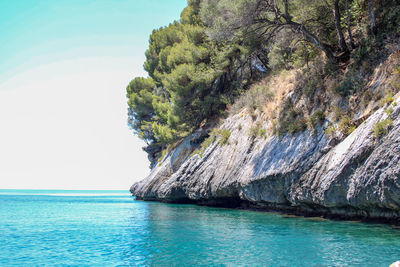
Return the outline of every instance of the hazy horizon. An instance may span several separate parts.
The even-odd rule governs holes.
[[[0,39],[0,124],[0,189],[128,189],[133,182],[144,178],[149,172],[147,154],[140,148],[145,145],[127,126],[126,84],[136,76],[146,76],[142,66],[145,59],[144,54],[152,30],[178,19],[181,11],[186,6],[186,0],[163,1],[159,0],[143,1],[136,0],[110,1],[75,1],[26,0],[22,1],[4,1],[0,3]]]

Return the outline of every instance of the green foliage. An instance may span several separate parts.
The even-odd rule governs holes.
[[[346,115],[345,112],[344,112],[339,108],[341,107],[335,107],[334,110],[334,118],[335,122],[339,121],[342,117]]]
[[[345,116],[342,116],[339,122],[338,126],[338,130],[344,134],[347,135],[351,134],[356,128],[356,126],[353,121],[349,117],[344,115]]]
[[[289,69],[291,68],[293,64],[292,57],[294,51],[289,47],[287,45],[278,44],[274,45],[273,45],[270,51],[269,56],[269,65],[271,69],[277,71],[283,69]]]
[[[154,116],[154,111],[152,103],[153,101],[153,95],[151,92],[155,85],[154,81],[150,78],[147,79],[139,77],[131,81],[127,87],[127,93],[129,109],[128,110],[128,122],[131,126],[134,131],[143,139],[147,141],[154,139],[154,134],[152,130],[152,116]]]
[[[307,127],[307,122],[305,118],[304,119],[304,115],[301,111],[294,108],[290,100],[288,100],[285,102],[279,117],[279,122],[277,127],[276,130],[277,135],[281,137],[282,136],[286,133],[288,133],[292,135],[298,132],[300,132],[306,129]]]
[[[195,150],[192,154],[192,155],[199,154],[202,158],[205,151],[211,144],[215,142],[217,137],[216,132],[212,131],[209,136],[204,140],[199,149]]]
[[[266,130],[267,129],[263,128],[259,130],[259,136],[265,138],[266,136]]]
[[[339,64],[338,64],[335,62],[326,62],[328,63],[324,65],[324,72],[326,76],[333,75],[335,75],[339,69],[340,68]]]
[[[206,149],[209,146],[216,141],[216,138],[217,136],[215,131],[212,131],[210,134],[210,136],[204,140],[202,144],[202,148]]]
[[[175,21],[167,26],[154,30],[150,36],[144,69],[148,72],[149,78],[134,78],[127,88],[127,93],[129,109],[129,118],[128,123],[135,132],[149,143],[157,143],[161,146],[172,143],[193,131],[203,122],[221,115],[225,109],[239,93],[238,88],[245,88],[255,74],[265,71],[258,67],[259,61],[253,59],[257,56],[238,42],[228,45],[223,42],[212,42],[206,34],[206,27],[199,16],[200,6],[200,0],[190,0],[187,7],[182,11],[180,21]]]
[[[199,16],[198,15],[200,7],[200,0],[188,0],[188,6],[182,11],[181,16],[181,23],[184,24],[198,25],[202,25],[202,22]]]
[[[261,130],[262,124],[259,122],[258,121],[255,125],[250,128],[250,131],[249,136],[253,139],[255,139],[259,134]]]
[[[361,62],[373,54],[373,47],[370,41],[368,40],[364,40],[360,43],[362,44],[352,53],[352,57],[354,60],[356,64],[361,64]]]
[[[303,63],[314,56],[314,50],[324,51],[330,59],[333,59],[331,44],[336,42],[336,34],[332,15],[331,7],[322,1],[313,0],[309,1],[288,1],[287,10],[285,10],[283,1],[265,1],[261,2],[256,0],[204,0],[201,5],[201,9],[200,13],[205,24],[209,26],[208,32],[213,40],[235,40],[235,38],[241,38],[244,42],[248,43],[256,40],[265,42],[262,44],[267,46],[270,51],[269,58],[271,59],[270,65],[273,69],[288,68],[294,65]],[[293,34],[294,30],[301,34]]]
[[[316,75],[317,76],[313,76],[310,80],[309,79],[305,86],[305,93],[308,97],[312,97],[314,94],[317,88],[321,83],[321,81],[320,76]]]
[[[334,125],[330,123],[328,127],[325,131],[326,134],[332,137],[333,136],[334,136],[336,132],[336,128],[335,125]]]
[[[347,136],[348,135],[350,135],[356,128],[356,126],[349,116],[345,115],[342,115],[340,118],[339,122],[336,127],[334,124],[330,123],[328,127],[324,132],[330,136],[333,136],[339,132]]]
[[[394,100],[392,92],[388,92],[386,96],[381,100],[381,104],[382,106],[386,105],[391,104]]]
[[[324,122],[325,118],[325,113],[323,111],[319,110],[312,114],[310,118],[311,126],[315,129],[320,124]]]
[[[364,79],[357,73],[352,71],[348,71],[350,72],[346,73],[345,78],[340,85],[335,88],[335,92],[343,96],[346,96],[360,91],[364,88],[365,84],[365,79]]]
[[[385,1],[384,6],[383,4],[381,8],[382,10],[382,14],[381,12],[384,21],[382,24],[385,28],[384,30],[387,32],[400,34],[400,30],[398,26],[399,24],[400,26],[400,7],[397,2],[395,2],[396,4],[391,3],[391,1]]]
[[[304,41],[297,42],[293,41],[293,36],[286,34],[282,34],[280,38],[276,40],[269,53],[269,65],[272,70],[277,71],[284,69],[288,70],[294,68],[300,68],[306,65],[308,66],[309,62],[316,58],[319,53],[319,51],[308,43]]]
[[[400,63],[395,69],[390,83],[394,91],[396,92],[400,91]]]
[[[299,132],[304,131],[307,127],[306,121],[304,118],[300,118],[287,124],[286,128],[288,133],[292,135]]]
[[[307,64],[308,67],[308,63],[313,60],[319,55],[319,51],[313,46],[306,42],[303,41],[299,43],[298,42],[296,48],[291,56],[292,60],[293,67],[298,68],[300,68]]]
[[[175,131],[166,125],[161,124],[156,122],[153,122],[152,127],[155,137],[159,142],[163,144],[167,144],[172,142],[176,140],[176,138]]]
[[[392,114],[394,110],[393,107],[389,107],[384,111],[390,116]]]
[[[163,149],[161,153],[161,155],[159,159],[158,160],[159,163],[161,163],[164,159],[168,152],[168,149]]]
[[[230,105],[232,113],[237,113],[245,107],[255,120],[258,113],[274,96],[267,83],[260,82],[271,70],[278,71],[282,69],[301,68],[311,73],[303,79],[304,91],[308,98],[314,97],[317,87],[321,93],[329,77],[341,77],[345,66],[348,70],[343,80],[334,90],[339,94],[346,97],[362,90],[365,85],[364,73],[371,73],[369,68],[382,58],[379,49],[385,46],[385,32],[375,35],[367,34],[368,22],[368,9],[365,1],[350,1],[350,27],[357,45],[350,53],[341,53],[337,40],[338,30],[335,26],[332,9],[332,3],[316,0],[271,1],[245,0],[189,0],[186,8],[182,11],[180,19],[153,31],[150,36],[144,67],[148,74],[148,78],[137,77],[130,82],[126,89],[128,101],[128,123],[135,133],[149,144],[164,147],[191,133],[201,125],[225,114],[226,107]],[[306,122],[303,112],[286,103],[279,115],[279,119],[273,122],[274,131],[281,136],[286,133],[292,134],[304,130],[308,122],[314,128],[325,119],[321,110],[317,111]],[[376,16],[381,28],[393,34],[399,34],[400,8],[395,0],[382,0],[375,3]],[[220,146],[229,143],[230,134],[228,130],[215,130],[203,144],[199,152],[203,153],[208,142],[214,142],[218,137]],[[337,129],[348,134],[355,126],[341,114],[337,116],[340,121]],[[391,83],[392,93],[397,93],[400,87],[400,68],[394,71]],[[341,15],[342,28],[347,30],[347,14],[342,1],[339,7]],[[252,136],[265,136],[266,130],[256,126],[251,131]],[[383,100],[385,104],[393,102],[393,95]],[[314,60],[311,68],[302,68],[309,63]],[[329,58],[327,65],[321,51]],[[353,59],[344,64],[349,55]],[[339,54],[344,54],[344,58],[338,58]],[[362,64],[362,69],[356,67]]]
[[[151,78],[135,78],[127,88],[131,117],[130,125],[135,131],[136,125],[146,124],[148,141],[164,144],[170,143],[185,135],[198,125],[204,118],[216,113],[223,105],[218,99],[211,97],[214,101],[210,101],[210,88],[218,75],[207,64],[214,52],[198,16],[199,1],[190,1],[189,5],[182,13],[182,23],[175,22],[166,27],[154,30],[150,37],[149,48],[146,52],[146,60],[144,67]],[[143,135],[139,131],[139,137]]]
[[[229,140],[231,133],[229,129],[219,129],[217,132],[218,135],[220,136],[219,145],[223,146],[224,145],[229,144]]]
[[[199,148],[194,151],[191,155],[192,156],[199,154],[201,158],[202,157],[206,149],[212,144],[217,141],[218,137],[219,138],[218,145],[223,146],[229,144],[229,141],[231,133],[229,129],[225,129],[215,128],[210,132],[209,137],[208,137],[203,141]]]
[[[393,124],[393,121],[389,118],[377,123],[376,124],[374,127],[374,136],[378,138],[379,138],[382,136],[387,134],[389,129]]]

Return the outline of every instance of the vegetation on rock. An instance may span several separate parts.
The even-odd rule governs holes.
[[[377,123],[374,128],[374,133],[375,137],[379,138],[380,137],[387,134],[388,133],[388,129],[393,125],[393,121],[389,118]]]
[[[271,133],[280,136],[297,133],[306,129],[315,129],[325,121],[329,119],[328,133],[332,134],[338,131],[345,135],[350,134],[362,120],[352,118],[354,114],[362,112],[359,108],[367,109],[370,104],[381,101],[383,105],[393,102],[393,97],[400,89],[400,52],[395,53],[400,31],[400,6],[397,0],[385,0],[377,2],[364,0],[307,1],[303,0],[188,0],[188,6],[182,11],[180,20],[153,31],[150,38],[144,67],[148,74],[148,78],[136,77],[127,86],[129,125],[160,157],[168,145],[174,143],[200,128],[205,129],[228,111],[232,114],[239,113],[245,108],[257,123],[250,132],[251,138],[264,137]],[[393,54],[389,71],[392,76],[385,94],[367,87],[369,79],[375,79],[374,69]],[[229,130],[214,130],[197,151],[202,154],[207,147],[218,139],[220,146],[229,143]],[[269,128],[262,128],[257,119],[261,115],[271,122]],[[388,124],[376,126],[379,137]]]

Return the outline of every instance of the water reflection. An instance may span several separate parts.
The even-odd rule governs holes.
[[[191,205],[178,205],[135,201],[129,228],[131,232],[130,250],[124,254],[130,258],[130,262],[139,261],[145,265],[181,265],[185,266],[196,265],[272,265],[278,263],[282,265],[288,265],[295,262],[297,266],[323,265],[330,266],[343,266],[349,264],[388,265],[400,257],[400,231],[396,231],[387,226],[347,222],[339,222],[301,218],[290,218],[277,214],[225,209],[202,207]]]

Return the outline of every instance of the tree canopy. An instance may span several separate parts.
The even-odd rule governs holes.
[[[379,18],[387,17],[386,21],[398,21],[399,6],[397,0],[384,0],[376,7],[373,0],[189,0],[187,6],[181,13],[180,20],[155,30],[150,35],[144,68],[148,74],[148,78],[138,77],[133,79],[127,87],[128,107],[128,123],[133,130],[152,147],[157,146],[161,148],[191,133],[201,125],[219,116],[226,106],[234,101],[235,97],[268,72],[284,68],[301,67],[320,54],[324,54],[331,63],[348,60],[348,55],[367,34],[377,35]],[[369,20],[370,32],[362,29],[359,24]],[[390,11],[386,6],[392,6],[396,3]]]
[[[137,77],[131,81],[127,88],[127,92],[129,108],[129,124],[138,135],[149,143],[168,144],[186,135],[195,129],[203,122],[218,115],[234,97],[236,91],[256,77],[258,73],[265,72],[267,65],[262,63],[260,53],[254,54],[251,48],[242,46],[239,41],[234,43],[220,42],[214,42],[206,35],[206,28],[200,17],[200,0],[191,0],[181,14],[180,22],[176,21],[167,26],[153,31],[150,37],[144,68],[148,72],[149,78]]]

